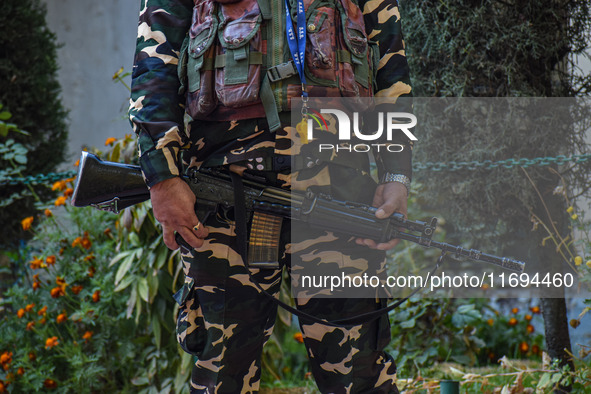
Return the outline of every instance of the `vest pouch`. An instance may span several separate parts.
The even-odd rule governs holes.
[[[215,5],[213,1],[206,0],[199,3],[194,7],[192,25],[181,49],[178,67],[182,90],[186,90],[186,112],[194,119],[204,119],[217,107],[217,98],[215,94],[215,81],[214,68],[215,42],[218,26],[218,22],[215,12]]]
[[[306,67],[305,69],[307,82],[314,85],[329,87],[337,87],[337,47],[335,25],[335,9],[331,7],[318,7],[313,10],[307,20],[307,40],[305,62]]]
[[[341,43],[338,53],[340,61],[339,77],[340,81],[341,92],[344,97],[372,97],[372,92],[374,59],[373,54],[370,50],[369,40],[365,32],[361,11],[349,0],[341,0],[337,3],[337,7],[340,11],[340,18],[342,33],[338,36]]]
[[[260,27],[263,20],[256,0],[243,0],[236,3],[222,4],[220,8],[220,24],[218,35],[220,45],[217,50],[215,61],[215,89],[219,105],[230,108],[240,108],[260,102],[260,88],[262,77],[263,51],[263,40],[261,36]]]

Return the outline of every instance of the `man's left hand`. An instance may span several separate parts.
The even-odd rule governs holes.
[[[378,208],[375,214],[377,218],[382,219],[386,218],[397,212],[407,216],[407,201],[408,195],[406,187],[401,182],[390,182],[378,185],[378,186],[374,195],[372,206]],[[399,243],[400,239],[393,239],[384,243],[378,243],[370,239],[357,238],[356,243],[360,245],[365,245],[372,249],[385,250],[389,250],[393,248]]]

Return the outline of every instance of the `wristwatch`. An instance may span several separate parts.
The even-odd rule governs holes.
[[[410,192],[411,180],[406,176],[402,174],[394,174],[387,172],[382,176],[382,178],[379,184],[383,184],[393,182],[398,182],[403,184],[406,188],[408,193]]]

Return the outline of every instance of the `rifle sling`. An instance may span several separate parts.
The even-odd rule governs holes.
[[[354,316],[349,318],[330,321],[311,315],[295,308],[283,302],[265,290],[252,275],[250,268],[247,263],[248,255],[247,251],[248,247],[247,234],[247,213],[245,200],[244,185],[241,176],[234,172],[230,172],[230,176],[232,181],[234,192],[234,213],[236,225],[237,250],[245,263],[246,269],[250,280],[260,292],[275,303],[294,315],[298,316],[302,320],[334,327],[341,327],[354,326],[373,321],[393,310],[425,287],[419,287],[412,291],[407,297],[403,298],[388,306],[366,313]],[[445,255],[444,251],[437,261],[435,266],[428,276],[432,276],[441,264]]]

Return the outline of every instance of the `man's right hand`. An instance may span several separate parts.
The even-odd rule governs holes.
[[[153,209],[155,217],[162,225],[164,242],[169,249],[178,249],[179,247],[174,236],[176,231],[190,245],[196,249],[203,245],[203,239],[208,235],[209,231],[199,221],[195,213],[195,196],[188,185],[179,177],[176,177],[162,181],[151,187],[150,192]],[[194,230],[196,225],[199,230]]]

